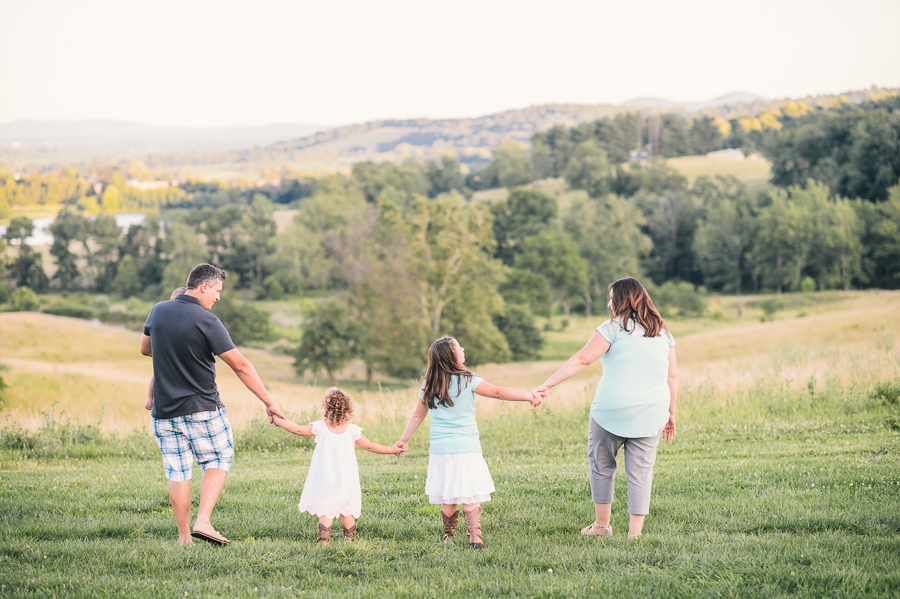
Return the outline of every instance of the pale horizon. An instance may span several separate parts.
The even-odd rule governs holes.
[[[708,0],[630,4],[581,1],[506,4],[462,1],[450,5],[409,1],[305,3],[137,2],[128,4],[105,0],[84,4],[59,1],[29,2],[14,0],[0,4],[0,21],[7,24],[0,43],[0,124],[26,120],[55,121],[111,120],[165,127],[213,128],[293,123],[329,127],[376,120],[419,118],[468,118],[542,104],[619,104],[632,98],[654,97],[681,102],[700,102],[742,90],[772,99],[838,93],[872,87],[900,87],[900,3],[882,0],[803,2],[758,1],[752,11]]]

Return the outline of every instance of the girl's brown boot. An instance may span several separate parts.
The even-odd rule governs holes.
[[[446,540],[453,538],[457,529],[459,514],[458,510],[455,510],[453,514],[448,516],[441,511],[441,513],[443,524],[443,538]]]
[[[355,523],[349,528],[345,527],[344,528],[342,524],[343,532],[343,538],[347,540],[355,541],[357,537],[357,528]]]
[[[330,542],[331,538],[332,526],[326,527],[320,523],[318,525],[318,531],[316,543],[316,547],[322,547],[326,545]]]
[[[482,549],[484,545],[483,539],[481,533],[481,521],[482,509],[480,505],[476,508],[471,510],[464,510],[464,515],[466,524],[468,531],[470,547],[474,549]]]

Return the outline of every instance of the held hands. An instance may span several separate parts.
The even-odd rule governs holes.
[[[391,453],[398,456],[403,455],[406,451],[406,449],[401,447],[401,442],[397,441],[391,448]]]
[[[393,448],[395,448],[399,451],[395,455],[404,455],[408,450],[408,441],[399,440],[394,444]]]
[[[532,391],[533,400],[530,401],[532,407],[539,407],[543,402],[547,400],[549,393],[549,388],[545,385],[541,385]]]
[[[275,403],[266,406],[266,415],[268,416],[270,424],[277,425],[275,418],[286,419],[285,415]]]
[[[662,438],[667,441],[671,440],[676,434],[676,422],[675,415],[670,413],[668,421],[665,425],[662,432]]]

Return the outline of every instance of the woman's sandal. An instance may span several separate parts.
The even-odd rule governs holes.
[[[600,525],[595,522],[586,527],[581,530],[581,534],[585,536],[611,537],[613,533],[611,524],[603,526]]]
[[[332,527],[326,527],[320,523],[318,525],[318,530],[316,542],[316,547],[322,547],[326,545],[330,542],[331,538]]]

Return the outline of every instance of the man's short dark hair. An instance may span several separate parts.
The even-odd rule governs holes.
[[[203,263],[198,265],[193,268],[188,277],[186,283],[186,289],[191,290],[196,289],[205,282],[212,286],[219,280],[224,281],[227,275],[225,271],[210,264]]]

